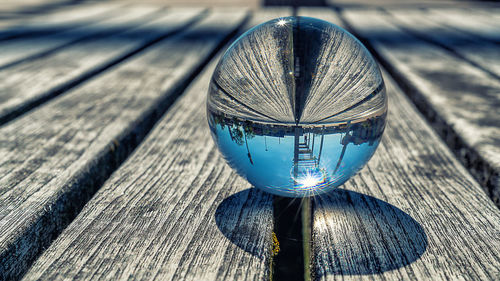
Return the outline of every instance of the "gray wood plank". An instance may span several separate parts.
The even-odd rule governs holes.
[[[27,10],[29,11],[36,10],[40,10],[54,8],[65,5],[66,4],[70,4],[70,1],[64,0],[23,0],[19,1],[4,1],[0,2],[0,13],[8,12],[10,13],[17,12],[19,13]]]
[[[484,193],[479,185],[453,155],[390,77],[384,73],[389,99],[389,110],[388,123],[380,146],[365,168],[338,190],[314,199],[313,238],[313,272],[317,280],[497,280],[500,276],[500,212]],[[338,24],[342,23],[335,15],[323,12],[322,18]],[[311,12],[298,12],[310,16]]]
[[[0,40],[26,35],[30,36],[38,34],[51,33],[67,30],[83,25],[91,23],[94,19],[94,17],[99,16],[124,5],[120,3],[99,3],[97,4],[79,5],[75,7],[70,7],[43,14],[37,15],[27,18],[16,18],[0,22]]]
[[[446,50],[404,32],[392,23],[388,15],[378,11],[347,11],[343,14],[355,31],[367,40],[377,52],[388,69],[398,80],[406,86],[411,98],[430,120],[435,128],[475,176],[495,203],[500,205],[500,115],[496,114],[500,105],[500,81],[492,78],[489,74],[457,57]]]
[[[16,38],[12,40],[0,41],[0,70],[27,60],[33,59],[59,50],[64,47],[90,37],[94,38],[120,32],[137,26],[137,20],[143,17],[146,17],[155,9],[150,7],[143,7],[136,5],[134,6],[120,7],[110,12],[96,15],[92,18],[92,22],[67,30],[60,32]]]
[[[10,120],[39,104],[57,95],[63,91],[102,71],[128,57],[152,42],[182,29],[192,21],[202,12],[202,8],[192,9],[172,9],[163,13],[152,16],[158,9],[153,6],[132,7],[130,11],[123,11],[126,16],[117,18],[108,22],[97,23],[93,28],[97,29],[119,31],[110,36],[98,37],[82,41],[35,60],[24,62],[18,65],[0,71],[0,82],[3,86],[0,90],[0,124]]]
[[[498,31],[500,28],[500,22],[496,13],[497,9],[490,10],[489,15],[479,14],[473,9],[466,10],[458,9],[443,8],[439,9],[427,9],[428,12],[432,14],[434,18],[440,19],[448,26],[470,34],[496,43],[500,43],[500,35]]]
[[[498,20],[500,20],[500,6],[497,2],[496,5],[489,6],[485,6],[477,5],[479,6],[470,7],[468,12],[472,12],[475,15],[482,15],[483,17],[484,18],[480,21],[485,21],[490,24],[494,24],[498,25]]]
[[[241,24],[245,16],[244,11],[214,11],[201,21],[180,34],[159,43],[142,55],[132,58],[125,63],[116,66],[110,71],[12,122],[0,129],[0,261],[0,279],[19,277],[42,249],[46,247],[74,217],[103,182],[141,140],[177,94],[225,39]],[[186,17],[177,12],[176,16],[179,21],[184,21]]]
[[[371,0],[325,0],[326,4],[331,7],[349,8],[370,9],[391,7],[392,8],[414,8],[416,9],[426,7],[467,7],[473,5],[477,5],[478,1],[435,0],[379,0],[375,1]]]
[[[337,191],[315,200],[313,245],[315,275],[318,280],[458,280],[497,280],[500,276],[500,212],[482,191],[478,183],[473,179],[416,111],[390,77],[386,76],[390,108],[385,135],[375,155],[361,172]]]
[[[456,54],[465,60],[489,73],[496,79],[500,79],[500,47],[495,43],[475,37],[443,25],[443,18],[421,10],[402,10],[391,10],[387,11],[397,20],[393,21],[406,30],[413,33],[422,38],[440,45]],[[463,10],[464,15],[463,18],[468,19],[467,14],[468,10]]]
[[[125,163],[111,177],[70,225],[62,233],[37,261],[25,276],[24,280],[41,279],[112,280],[143,279],[168,280],[265,280],[269,278],[271,258],[273,219],[272,196],[254,189],[226,165],[210,137],[205,114],[205,97],[214,68],[220,56],[218,55],[158,123],[155,128]],[[291,14],[289,8],[255,13],[247,27],[281,15]]]
[[[10,16],[11,15],[15,15],[19,16],[20,14],[27,13],[43,12],[49,10],[53,9],[57,9],[64,5],[68,5],[72,4],[65,0],[59,1],[47,1],[45,0],[39,1],[33,0],[35,1],[0,1],[0,17],[6,15]]]

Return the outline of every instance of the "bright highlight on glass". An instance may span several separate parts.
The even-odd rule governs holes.
[[[215,142],[230,166],[257,188],[278,195],[292,197],[310,196],[330,191],[342,184],[362,168],[374,153],[384,129],[387,110],[387,102],[384,84],[377,64],[363,45],[349,33],[336,25],[318,19],[303,17],[285,17],[264,23],[248,31],[232,44],[221,59],[212,77],[207,104],[209,125]]]

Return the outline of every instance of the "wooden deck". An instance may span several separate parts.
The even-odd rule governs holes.
[[[28,17],[19,5],[0,5],[0,280],[386,280],[500,280],[500,5],[464,2],[460,5],[436,4],[377,6],[329,1],[329,7],[248,9],[241,7],[166,7],[157,3],[139,4],[116,2],[69,4],[57,8],[31,9]],[[223,51],[239,35],[252,26],[276,17],[294,15],[318,17],[346,28],[364,42],[380,63],[389,97],[388,123],[379,149],[364,169],[338,190],[303,202],[278,198],[255,189],[226,165],[211,139],[206,119],[205,100],[211,75]]]

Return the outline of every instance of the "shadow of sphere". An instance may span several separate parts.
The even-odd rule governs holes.
[[[217,208],[215,214],[215,221],[218,228],[225,237],[238,247],[262,260],[269,258],[273,227],[273,196],[254,188],[250,188],[234,194],[228,197],[221,202]]]
[[[315,198],[315,209],[313,243],[315,253],[316,277],[330,274],[339,275],[365,275],[381,273],[403,267],[419,259],[426,249],[428,244],[427,237],[422,226],[410,216],[403,211],[394,206],[376,198],[351,191],[340,189]]]

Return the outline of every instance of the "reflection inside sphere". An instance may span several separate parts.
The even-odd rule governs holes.
[[[338,26],[318,19],[303,17],[287,17],[273,20],[252,28],[235,41],[221,58],[211,79],[207,103],[209,125],[216,144],[229,165],[256,187],[274,194],[293,197],[308,196],[326,192],[340,185],[361,169],[374,153],[384,129],[387,112],[387,100],[382,75],[372,56],[356,38]]]
[[[339,124],[332,126],[301,126],[257,123],[246,120],[239,120],[226,116],[214,114],[209,114],[209,123],[213,137],[229,165],[256,187],[268,192],[283,196],[296,197],[309,196],[327,192],[343,183],[359,170],[373,154],[378,144],[385,126],[385,115],[368,119],[363,122]]]

